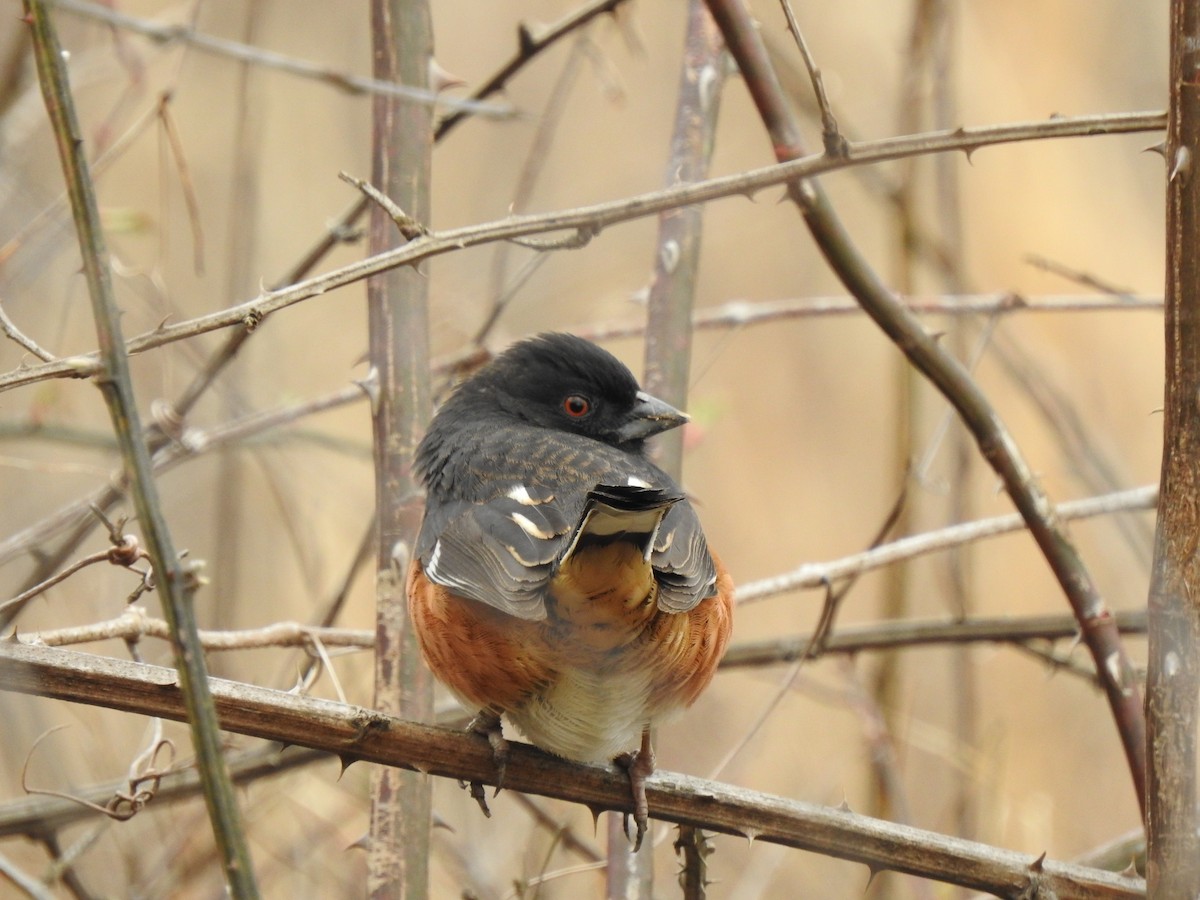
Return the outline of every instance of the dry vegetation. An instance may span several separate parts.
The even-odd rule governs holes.
[[[917,555],[904,549],[866,567],[849,558],[873,546],[1013,513],[1012,488],[989,466],[945,400],[845,293],[775,175],[725,188],[703,211],[682,472],[710,536],[742,588],[730,661],[700,703],[658,735],[659,768],[814,805],[837,807],[1014,852],[1019,863],[1074,860],[1141,828],[1138,801],[1112,712],[1059,582],[1028,530],[978,535]],[[54,9],[96,185],[125,337],[148,336],[130,362],[139,407],[161,462],[157,483],[171,538],[204,577],[193,602],[214,676],[371,708],[374,696],[373,468],[366,288],[353,265],[367,254],[353,227],[314,265],[320,288],[273,294],[360,194],[337,175],[371,176],[371,38],[366,4],[128,0],[114,6],[135,21],[113,28],[75,0]],[[948,353],[964,362],[1029,466],[1024,485],[1057,503],[1126,492],[1064,525],[1099,596],[1124,617],[1126,653],[1142,672],[1154,532],[1152,488],[1159,476],[1163,429],[1163,157],[1142,150],[1163,140],[1168,26],[1165,7],[1103,0],[792,3],[851,155],[889,155],[878,140],[974,125],[982,132],[916,142],[898,158],[830,170],[820,181],[857,247]],[[452,370],[529,332],[568,329],[597,339],[642,372],[648,289],[664,256],[656,215],[631,215],[626,199],[649,194],[665,210],[678,160],[669,163],[688,5],[629,0],[555,41],[438,140],[433,156],[431,239],[451,231],[445,251],[423,261],[436,395]],[[108,565],[109,531],[86,506],[99,503],[114,523],[133,512],[109,487],[122,463],[106,407],[87,368],[98,341],[58,158],[17,3],[7,3],[0,34],[0,297],[9,339],[0,340],[0,603],[86,557],[97,559],[19,606],[20,637],[122,660],[171,665],[158,594],[139,591],[148,563]],[[187,769],[193,753],[186,726],[124,711],[176,713],[130,669],[65,675],[46,699],[1,669],[0,744],[0,895],[22,883],[32,896],[213,897],[223,881],[204,805],[186,783],[125,783],[131,770]],[[237,793],[260,888],[268,896],[360,896],[367,887],[371,767],[228,733],[230,757],[254,765]],[[501,792],[486,820],[452,778],[433,777],[432,896],[602,896],[606,828],[580,803]],[[716,834],[706,864],[715,897],[950,897],[942,884],[846,862],[871,841],[837,832],[828,854]],[[513,58],[522,21],[533,35],[584,5],[581,0],[435,0],[432,7],[437,62],[458,81],[442,98],[462,98]],[[777,161],[745,79],[731,74],[706,86],[716,117],[711,176],[738,176]],[[811,151],[823,145],[810,79],[778,1],[754,0],[762,37]],[[414,731],[411,751],[356,743],[353,754],[465,775],[482,762],[463,737],[419,756],[434,738]],[[354,722],[293,720],[245,695],[245,728],[336,748]],[[602,802],[609,782],[519,759],[511,786]],[[243,303],[282,298],[184,414],[172,412],[235,330]],[[658,821],[652,858],[658,896],[676,895],[675,827]],[[773,836],[753,819],[707,817],[684,796],[678,817]],[[118,819],[24,786],[106,802],[120,791]],[[590,238],[541,248],[498,239],[579,236]],[[509,214],[571,213],[512,229]],[[1032,122],[997,146],[994,126]],[[908,851],[933,860],[936,847],[917,837]],[[1117,871],[1137,852],[1136,840],[1117,852]],[[1135,878],[1102,897],[1145,890]],[[975,883],[950,861],[945,880]],[[151,754],[161,731],[175,746]]]

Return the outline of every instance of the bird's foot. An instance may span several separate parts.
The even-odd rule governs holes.
[[[629,778],[634,808],[632,813],[636,831],[633,852],[639,851],[648,828],[648,801],[646,795],[646,778],[655,771],[655,758],[651,744],[649,729],[643,732],[641,747],[635,752],[621,754],[614,760],[615,764],[626,770]],[[629,814],[624,815],[624,831],[629,838]]]
[[[510,746],[503,735],[500,715],[488,710],[481,710],[466,727],[468,731],[485,737],[490,745],[495,766],[497,770],[496,788],[493,796],[501,790]],[[470,794],[476,800],[486,817],[490,815],[483,784],[477,780],[469,783]]]

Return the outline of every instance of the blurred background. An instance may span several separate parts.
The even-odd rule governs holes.
[[[1039,856],[1070,859],[1138,826],[1137,804],[1106,702],[1087,676],[1088,654],[1064,641],[1053,650],[986,644],[840,656],[722,672],[691,712],[659,734],[658,766],[806,801],[837,805]],[[62,9],[56,13],[97,181],[127,336],[241,303],[284,276],[357,196],[337,172],[370,176],[370,96],[177,41],[166,43]],[[696,333],[683,475],[714,544],[741,585],[866,549],[908,485],[896,537],[1010,512],[1012,506],[939,397],[863,315],[790,316]],[[255,628],[281,621],[318,622],[348,582],[338,626],[373,629],[373,573],[353,563],[374,507],[369,410],[361,399],[228,443],[205,444],[213,429],[257,412],[309,405],[365,376],[366,291],[359,283],[269,317],[179,428],[197,452],[159,478],[175,542],[203,563],[208,584],[196,598],[202,628]],[[887,281],[916,300],[1015,293],[1034,305],[1043,297],[1162,297],[1164,162],[1146,149],[1160,134],[1032,142],[831,174],[823,180],[851,234]],[[793,4],[843,130],[854,141],[933,129],[1166,107],[1167,4],[1090,0],[891,3]],[[462,122],[434,150],[433,230],[605,201],[663,187],[679,78],[686,4],[632,0],[535,59],[495,101],[517,114]],[[924,317],[973,368],[1049,496],[1059,502],[1155,482],[1161,445],[1162,312],[1113,309]],[[603,339],[615,326],[641,325],[655,256],[655,219],[609,227],[584,248],[548,254],[529,275],[533,250],[496,244],[427,260],[434,355],[467,349],[502,293],[518,285],[484,344],[493,351],[528,333],[556,329],[595,335],[640,374],[644,350],[638,338]],[[0,303],[20,329],[58,357],[94,350],[95,330],[19,4],[8,0],[0,29]],[[107,412],[93,383],[60,378],[0,392],[0,599],[16,595],[67,536],[52,520],[106,487],[117,462]],[[267,896],[358,896],[365,886],[369,770],[324,759],[241,789],[253,852]],[[838,627],[913,618],[1067,613],[1065,598],[1025,532],[863,575],[844,597]],[[604,878],[558,841],[512,796],[500,794],[487,821],[454,782],[435,783],[434,896],[527,897],[541,874],[540,897],[599,896]],[[773,189],[707,206],[697,308],[843,296],[792,207]],[[60,835],[79,883],[99,896],[214,897],[221,887],[202,804],[195,801],[154,805],[125,824],[85,819]],[[142,718],[0,692],[0,809],[22,798],[21,769],[37,737],[58,725],[29,761],[29,784],[66,791],[123,777],[150,733]],[[196,3],[126,0],[111,7],[156,27],[181,25],[340,73],[371,74],[367,6],[290,0]],[[859,897],[869,882],[864,866],[718,835],[709,861],[714,897]],[[550,24],[576,8],[576,0],[432,0],[438,62],[470,89],[516,52],[518,23]],[[1070,530],[1105,599],[1118,611],[1145,606],[1153,517],[1143,512],[1076,522]],[[119,616],[137,578],[108,566],[88,568],[32,603],[17,621],[21,633],[82,625]],[[723,96],[711,173],[730,174],[774,161],[742,81],[730,77]],[[212,333],[134,357],[142,414],[177,397],[224,338]],[[811,632],[824,600],[818,590],[785,593],[738,608],[734,644]],[[821,143],[809,85],[777,2],[752,4],[815,150]],[[210,654],[214,674],[287,689],[306,663],[299,650],[269,649]],[[371,704],[370,654],[340,654],[311,692]],[[0,837],[0,855],[37,876],[54,864],[42,843]],[[541,800],[538,806],[602,851],[587,809]],[[674,892],[673,830],[657,825],[659,895]],[[950,896],[946,887],[881,877],[874,896]],[[0,374],[39,362],[13,341],[1,342]],[[363,243],[341,244],[317,266],[322,272],[364,256]],[[93,529],[66,554],[66,562],[107,547],[104,529]],[[129,658],[121,640],[79,646],[80,650]],[[140,658],[167,663],[166,643],[143,640]],[[166,724],[184,759],[191,752],[185,730]],[[1140,665],[1145,643],[1132,637],[1127,648]],[[137,600],[157,617],[156,596]]]

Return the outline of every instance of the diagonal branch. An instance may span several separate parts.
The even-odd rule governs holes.
[[[178,679],[185,702],[209,814],[230,892],[239,899],[259,896],[236,801],[222,749],[192,604],[197,579],[176,553],[159,501],[148,450],[144,441],[120,321],[94,187],[83,151],[83,140],[69,87],[63,52],[43,2],[26,0],[25,9],[32,31],[38,74],[62,163],[79,241],[84,273],[92,304],[100,351],[101,374],[98,383],[109,410],[132,491],[134,505],[154,566],[156,583],[172,633]]]
[[[47,0],[51,5],[78,16],[88,18],[139,34],[161,44],[183,43],[203,52],[321,82],[350,93],[404,98],[413,102],[447,107],[462,115],[479,115],[502,119],[512,118],[515,112],[509,107],[486,103],[474,99],[462,100],[442,97],[435,91],[385,79],[367,78],[329,69],[318,64],[201,32],[191,25],[160,24],[122,12],[107,5],[79,0]]]
[[[1145,722],[1135,672],[1123,648],[1114,621],[1078,553],[1004,423],[968,372],[895,296],[858,250],[821,187],[811,179],[791,181],[787,189],[829,266],[889,338],[956,408],[984,457],[1000,477],[1012,501],[1025,520],[1073,609],[1101,679],[1126,756],[1138,804],[1145,811]],[[744,77],[770,137],[777,160],[805,159],[798,125],[782,91],[759,32],[742,0],[707,0]]]

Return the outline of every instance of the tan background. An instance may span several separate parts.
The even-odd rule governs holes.
[[[124,133],[167,89],[199,203],[205,271],[197,275],[178,170],[154,126],[135,138],[99,182],[128,334],[244,301],[290,266],[354,196],[336,173],[369,174],[370,100],[282,73],[254,68],[243,91],[237,63],[185,48],[165,48],[60,14],[88,141]],[[896,498],[896,351],[863,317],[797,319],[697,336],[690,405],[700,423],[684,465],[709,535],[741,583],[864,548]],[[977,738],[966,746],[954,733],[951,653],[911,650],[901,659],[895,746],[913,825],[954,833],[956,778],[964,772],[977,808],[977,838],[1023,852],[1069,858],[1137,825],[1136,805],[1105,702],[1089,685],[1015,650],[984,645],[975,650]],[[176,543],[206,562],[210,586],[198,596],[204,627],[247,627],[316,617],[345,573],[372,507],[368,412],[361,402],[178,468],[160,480]],[[1004,146],[958,158],[967,284],[976,292],[1083,293],[1085,289],[1027,264],[1028,253],[1047,257],[1143,295],[1161,294],[1163,166],[1150,134]],[[959,121],[973,125],[1165,106],[1166,5],[1093,0],[955,4]],[[543,212],[653,190],[663,184],[682,44],[683,3],[636,0],[619,22],[599,21],[527,209]],[[997,330],[1063,392],[1125,487],[1157,479],[1161,421],[1161,317],[1153,312],[1012,315]],[[847,696],[876,666],[867,658],[815,662],[719,777],[736,784],[815,802],[870,808],[864,720]],[[349,847],[367,831],[367,769],[328,762],[243,791],[254,852],[268,896],[356,896],[365,882],[365,853]],[[365,292],[358,285],[299,305],[271,319],[187,424],[200,427],[319,395],[364,374]],[[110,427],[97,391],[85,382],[51,382],[0,394],[0,539],[6,539],[104,481],[115,459],[112,448],[10,435],[30,420],[106,442]],[[793,210],[772,190],[708,207],[698,305],[840,294]],[[584,249],[554,254],[521,291],[488,344],[495,349],[528,332],[641,319],[636,297],[652,272],[655,223],[650,219],[609,228]],[[855,138],[895,135],[910,5],[857,1],[795,5],[843,123]],[[435,150],[434,229],[505,216],[548,94],[571,51],[568,40],[529,67],[508,90],[517,120],[466,122]],[[70,725],[37,750],[31,779],[61,789],[121,776],[144,739],[144,723],[132,717],[0,694],[0,801],[20,797],[19,770],[34,738],[51,725]],[[453,829],[436,831],[435,896],[506,896],[515,880],[573,864],[510,798],[500,797],[488,822],[453,783],[436,783],[435,808]],[[114,896],[214,896],[217,888],[200,806],[164,808],[104,829],[77,865],[85,884]],[[72,237],[60,219],[39,228],[0,269],[0,300],[21,327],[59,355],[90,350],[96,343]],[[365,5],[262,1],[199,4],[199,29],[360,75],[370,73]],[[859,897],[868,878],[863,867],[719,836],[711,862],[715,897]],[[777,691],[783,668],[725,674],[685,718],[661,732],[659,765],[705,776],[737,744]],[[0,119],[0,240],[8,238],[56,196],[61,183],[39,96],[27,73]],[[434,0],[437,58],[470,86],[486,77],[514,51],[517,21],[552,22],[574,7],[569,2]],[[972,556],[971,600],[980,614],[1062,613],[1066,602],[1025,534],[983,543]],[[1053,499],[1091,493],[1046,421],[987,346],[977,375]],[[494,246],[423,263],[430,280],[434,352],[458,350],[488,312]],[[1104,596],[1119,610],[1145,603],[1147,546],[1130,547],[1109,520],[1071,529]],[[126,572],[88,569],[29,608],[22,632],[116,616],[133,584]],[[887,202],[854,173],[824,180],[857,242],[889,280],[897,274],[895,225]],[[772,161],[743,84],[732,79],[724,98],[713,173],[730,173]],[[212,335],[137,358],[141,406],[177,395],[218,337]],[[740,609],[735,641],[803,632],[812,627],[822,596],[808,591]],[[256,651],[212,657],[216,673],[288,688],[300,663],[295,652]],[[950,464],[944,443],[926,480],[909,491],[915,531],[945,525]],[[943,557],[911,566],[911,616],[949,613]],[[925,385],[918,387],[912,453],[924,455],[944,416],[944,403]],[[842,622],[876,621],[885,578],[867,575],[848,596]],[[351,702],[370,703],[370,659],[363,654],[338,659],[337,674]],[[966,490],[976,517],[1011,511],[978,461]],[[782,66],[797,66],[776,4],[760,0],[754,8]],[[340,625],[372,627],[371,577],[361,574]],[[580,873],[547,884],[541,897],[598,894],[600,876]],[[165,22],[186,21],[191,5],[128,1],[121,9]],[[36,873],[47,859],[34,844],[8,839],[0,851]],[[0,596],[14,594],[31,567],[26,558],[0,568]],[[921,166],[920,215],[930,229],[937,220],[929,165]],[[669,838],[658,852],[659,895],[674,891]],[[591,837],[588,811],[549,803],[553,813]],[[623,339],[608,345],[640,372],[641,343]],[[0,19],[5,47],[19,39],[16,3]],[[0,371],[20,365],[22,350],[2,342]],[[323,269],[361,257],[360,246],[337,250]],[[235,151],[239,116],[248,120],[246,151]],[[892,881],[883,891],[918,897],[910,883]],[[146,642],[147,659],[166,661],[164,645]],[[922,269],[918,294],[941,289]],[[509,249],[511,273],[530,255]],[[123,657],[122,644],[85,648]],[[104,546],[98,533],[79,552]],[[315,691],[336,696],[328,678]]]

